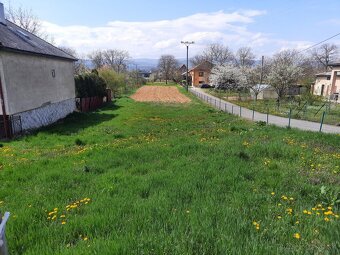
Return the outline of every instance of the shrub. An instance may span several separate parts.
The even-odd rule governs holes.
[[[113,70],[108,68],[102,68],[98,70],[99,76],[104,79],[107,85],[107,87],[111,89],[113,94],[113,97],[116,97],[120,89],[122,89],[125,85],[125,77],[123,74],[119,74]]]
[[[78,146],[83,146],[87,144],[78,138],[75,140],[75,144]]]
[[[99,96],[101,97],[106,95],[106,89],[107,85],[104,79],[99,76],[97,72],[91,72],[93,73],[88,73],[75,76],[76,97],[84,98],[85,97],[92,97]]]

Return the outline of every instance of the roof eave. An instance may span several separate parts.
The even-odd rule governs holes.
[[[45,57],[61,59],[70,61],[75,62],[79,60],[79,59],[74,58],[70,58],[54,55],[40,53],[28,51],[16,49],[4,46],[0,43],[0,50],[3,50],[13,52],[26,54],[30,55],[41,56]]]

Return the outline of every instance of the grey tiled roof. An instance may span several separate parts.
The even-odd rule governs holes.
[[[0,49],[6,49],[35,54],[43,55],[53,57],[62,58],[74,61],[76,60],[74,57],[58,48],[40,38],[29,32],[21,28],[10,21],[6,20],[6,25],[0,23]]]

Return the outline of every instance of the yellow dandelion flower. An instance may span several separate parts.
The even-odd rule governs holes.
[[[275,192],[271,192],[271,195],[274,196],[275,194]]]
[[[295,224],[299,224],[299,221],[296,221]]]
[[[61,215],[60,218],[65,218],[67,216],[65,215]]]
[[[294,238],[298,239],[302,238],[301,237],[299,233],[295,233],[294,236]]]
[[[83,240],[86,241],[88,240],[88,237],[84,237]]]
[[[66,224],[66,221],[62,221],[61,224],[64,225]]]
[[[307,210],[303,210],[303,213],[306,214],[309,212]]]
[[[59,208],[54,208],[54,211],[57,211],[58,209]]]
[[[290,197],[289,200],[293,201],[295,199],[292,197]]]
[[[254,220],[253,225],[256,226],[257,224],[256,220],[255,222]]]
[[[328,210],[332,210],[332,207],[327,207]]]
[[[335,218],[339,218],[339,215],[335,214],[334,215]]]
[[[277,216],[278,220],[279,219],[283,218],[281,216]]]
[[[327,222],[331,220],[327,217],[326,217],[323,219]]]
[[[55,214],[52,218],[52,220],[55,220],[56,219],[56,215]]]
[[[307,214],[310,215],[313,213],[310,211],[308,211]]]
[[[54,212],[49,212],[48,215],[50,216],[56,213]]]

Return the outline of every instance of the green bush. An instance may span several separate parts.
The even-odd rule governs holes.
[[[99,76],[97,72],[93,72],[91,73],[87,73],[75,76],[76,97],[84,98],[85,97],[105,96],[106,94],[106,89],[107,85],[104,79]]]
[[[111,69],[107,68],[102,68],[98,70],[99,76],[104,79],[107,85],[107,87],[111,89],[113,94],[113,97],[116,97],[120,90],[125,87],[125,76],[122,74],[120,74]]]

